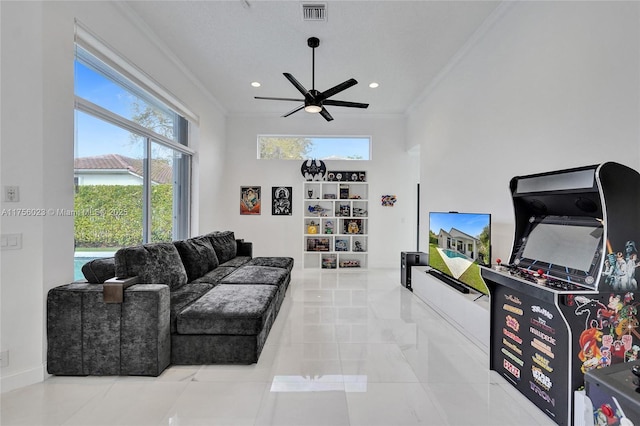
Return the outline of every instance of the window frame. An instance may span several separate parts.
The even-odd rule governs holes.
[[[156,93],[164,90],[156,83],[149,80],[140,81],[129,72],[116,65],[120,63],[128,63],[108,47],[77,25],[76,30],[80,29],[85,38],[79,38],[76,32],[76,52],[73,63],[79,61],[113,82],[113,73],[117,74],[116,81],[126,90],[133,90],[133,94],[141,97],[155,107],[175,113],[174,130],[175,141],[75,94],[74,97],[74,110],[84,113],[129,132],[140,135],[143,139],[144,149],[143,163],[144,167],[143,186],[143,215],[142,219],[143,243],[151,242],[151,211],[152,213],[150,171],[152,159],[152,145],[155,143],[179,153],[184,159],[177,164],[174,163],[175,171],[174,189],[177,193],[173,201],[174,220],[172,231],[172,240],[188,238],[191,229],[192,175],[193,159],[196,153],[189,145],[189,127],[193,122],[189,119],[197,116],[189,112],[185,114],[181,108],[175,108],[175,102],[166,103],[167,91],[161,97]],[[101,65],[95,67],[91,62],[95,60]],[[149,91],[149,86],[157,88]],[[87,39],[93,40],[88,44]],[[128,68],[134,67],[129,63]],[[82,52],[79,56],[78,49]],[[106,68],[108,72],[102,72]]]

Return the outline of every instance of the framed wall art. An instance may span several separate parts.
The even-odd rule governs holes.
[[[382,195],[381,198],[381,205],[384,207],[393,207],[397,200],[397,199],[396,195]]]
[[[272,215],[292,215],[292,187],[279,186],[277,187],[272,187]]]
[[[242,186],[240,196],[240,215],[261,215],[261,186]]]

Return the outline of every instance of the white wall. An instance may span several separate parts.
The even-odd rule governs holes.
[[[228,147],[227,170],[224,179],[225,197],[215,201],[224,206],[227,219],[225,223],[200,218],[204,231],[227,229],[234,230],[237,237],[252,241],[255,256],[280,255],[294,257],[297,268],[302,266],[303,240],[303,215],[302,188],[304,180],[300,171],[302,161],[282,160],[256,160],[257,134],[307,135],[320,136],[370,135],[372,139],[372,160],[364,162],[354,161],[327,161],[327,168],[334,170],[366,170],[369,184],[369,215],[368,262],[369,268],[399,266],[401,251],[414,251],[416,247],[416,185],[418,181],[418,157],[410,155],[405,149],[405,119],[401,116],[336,115],[335,121],[328,122],[316,115],[311,116],[303,112],[287,118],[230,117],[227,122]],[[240,186],[261,186],[263,202],[261,216],[240,216],[239,211]],[[293,216],[271,216],[271,190],[272,186],[293,186]],[[381,207],[380,195],[395,194],[398,199],[395,207]]]
[[[78,185],[142,185],[143,183],[142,177],[127,173],[118,172],[108,173],[87,173],[79,172],[74,175],[78,178]]]
[[[0,6],[0,22],[2,106],[0,120],[0,185],[19,185],[21,198],[19,203],[2,203],[2,208],[73,209],[73,156],[74,126],[73,103],[74,19],[78,19],[113,48],[175,95],[200,116],[200,126],[191,130],[193,141],[200,153],[194,160],[194,229],[197,234],[198,218],[206,215],[210,221],[222,216],[216,200],[221,199],[220,187],[215,184],[199,185],[200,181],[216,183],[221,181],[225,151],[225,117],[212,98],[165,52],[150,40],[135,18],[129,19],[126,10],[110,2],[18,2],[1,1]],[[15,217],[4,215],[0,217],[1,233],[22,233],[22,250],[0,252],[0,351],[9,351],[9,365],[0,370],[1,390],[5,391],[42,380],[46,373],[46,293],[51,288],[73,280],[73,217]]]
[[[614,161],[639,169],[640,22],[638,2],[509,2],[500,7],[502,15],[471,48],[419,105],[411,111],[408,121],[408,145],[421,144],[421,212],[454,210],[491,213],[493,224],[493,258],[509,259],[513,237],[513,210],[508,185],[513,176]],[[427,223],[425,219],[421,249],[426,250]]]

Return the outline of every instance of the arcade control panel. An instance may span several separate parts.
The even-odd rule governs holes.
[[[586,395],[589,399],[593,408],[593,425],[605,424],[609,426],[620,425],[625,426],[634,425],[640,425],[640,360],[612,365],[608,367],[588,371],[585,375],[585,385]]]
[[[528,283],[538,285],[550,289],[550,290],[574,292],[579,291],[593,291],[593,289],[589,289],[548,275],[541,269],[534,270],[521,268],[514,265],[503,265],[499,259],[495,268],[496,271],[509,275],[511,277],[523,280]]]

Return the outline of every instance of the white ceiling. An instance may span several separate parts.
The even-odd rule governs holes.
[[[307,45],[307,38],[314,36],[320,38],[320,45],[316,50],[315,88],[322,91],[353,77],[360,83],[331,98],[371,104],[367,110],[336,107],[327,108],[336,119],[346,113],[403,114],[420,96],[498,6],[499,1],[327,1],[327,22],[309,22],[302,19],[302,1],[233,0],[229,1],[125,1],[125,5],[152,30],[161,41],[212,94],[229,115],[260,114],[284,114],[299,105],[294,102],[255,100],[253,96],[286,97],[298,98],[300,94],[281,73],[289,72],[307,88],[311,88],[311,63],[312,51]],[[250,86],[254,80],[263,84],[258,90]],[[373,90],[367,86],[374,81],[381,85]],[[321,3],[313,0],[304,3]]]

